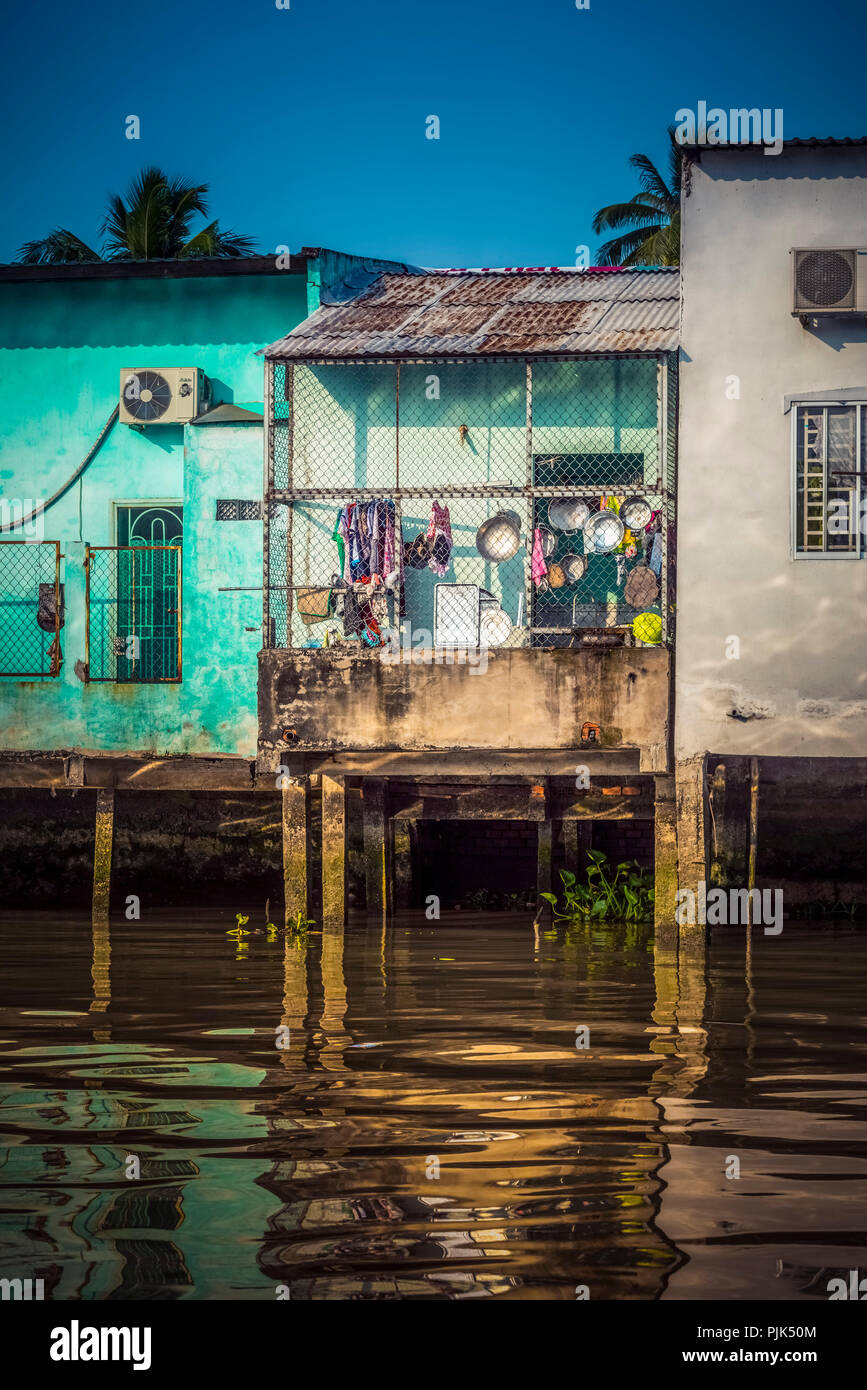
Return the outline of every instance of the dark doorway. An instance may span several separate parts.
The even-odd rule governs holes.
[[[536,880],[537,823],[529,821],[477,821],[465,820],[443,821],[418,821],[414,879],[414,900],[421,906],[432,893],[440,898],[443,909],[468,908],[509,909],[535,905]]]

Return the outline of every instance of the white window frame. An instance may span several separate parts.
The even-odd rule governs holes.
[[[867,410],[863,398],[843,399],[829,395],[820,399],[807,395],[802,398],[796,396],[786,397],[786,404],[791,413],[791,519],[790,542],[791,560],[796,561],[857,561],[865,558],[865,537],[862,531],[862,517],[867,500],[867,484],[860,476],[857,481],[857,515],[855,521],[856,546],[853,550],[811,551],[799,549],[798,520],[798,434],[799,412],[803,409],[847,408],[855,411],[855,469],[861,471],[864,453],[863,434]],[[824,445],[827,451],[827,429]]]

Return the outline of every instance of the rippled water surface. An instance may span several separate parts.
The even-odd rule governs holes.
[[[431,924],[419,915],[312,936],[306,953],[260,929],[238,945],[225,914],[201,913],[93,927],[81,917],[30,915],[0,921],[0,1223],[2,1276],[43,1278],[51,1299],[274,1299],[281,1284],[294,1298],[564,1298],[585,1284],[592,1298],[825,1300],[827,1279],[863,1264],[867,1224],[867,933],[788,926],[780,938],[755,937],[748,962],[740,929],[719,934],[706,963],[680,967],[655,957],[652,938],[611,931],[546,934],[516,916],[459,915]]]

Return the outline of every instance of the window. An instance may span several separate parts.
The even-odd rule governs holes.
[[[262,504],[260,500],[228,499],[218,499],[216,503],[216,521],[239,521],[262,520]]]
[[[867,440],[867,409],[860,405],[827,405],[812,404],[798,406],[795,413],[795,555],[858,558],[862,555],[862,508],[865,502],[862,480],[865,469],[865,444]]]

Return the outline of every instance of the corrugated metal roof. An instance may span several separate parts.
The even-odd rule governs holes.
[[[815,148],[820,147],[854,147],[867,145],[867,136],[860,137],[793,137],[782,140],[784,148],[801,147]],[[691,152],[717,149],[722,150],[747,150],[752,148],[761,150],[765,147],[759,142],[722,142],[715,144],[705,141],[689,141],[684,143],[684,148]]]
[[[679,271],[677,267],[583,271],[428,273],[422,275],[384,274],[364,294],[338,307],[321,307],[287,336],[267,348],[266,358],[289,361],[462,356],[554,355],[576,352],[659,352],[677,349],[679,318]]]

